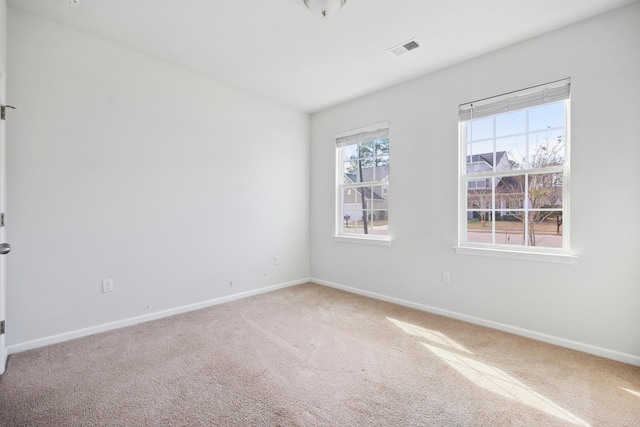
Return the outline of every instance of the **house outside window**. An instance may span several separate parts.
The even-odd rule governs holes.
[[[569,254],[568,214],[569,190],[569,113],[570,81],[567,79],[459,106],[460,156],[459,247],[494,249],[561,254]]]
[[[357,238],[382,241],[389,241],[389,123],[381,123],[375,125],[336,135],[337,170],[336,215],[336,237]]]

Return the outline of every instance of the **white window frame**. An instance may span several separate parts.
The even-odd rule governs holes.
[[[459,172],[458,245],[454,247],[455,253],[564,263],[573,263],[576,257],[570,253],[570,164],[571,160],[570,151],[571,142],[570,131],[570,79],[564,79],[555,82],[460,105],[459,110]],[[501,244],[496,242],[495,221],[491,221],[492,231],[492,243],[467,242],[468,198],[467,182],[488,178],[492,180],[492,198],[490,211],[494,214],[501,209],[495,206],[494,181],[497,177],[524,176],[527,181],[530,175],[545,173],[559,173],[563,174],[562,201],[562,248],[554,248],[534,246],[522,245]],[[495,117],[503,113],[525,110],[560,101],[565,103],[564,163],[559,166],[550,166],[539,168],[488,171],[479,173],[467,173],[467,123],[477,118]],[[528,200],[528,185],[525,185],[524,201]],[[493,139],[493,152],[496,153],[496,135]],[[528,231],[528,222],[524,221],[525,237]],[[535,211],[525,206],[521,210],[528,211]]]
[[[386,189],[387,207],[387,221],[389,221],[390,202],[389,201],[390,187],[389,174],[385,179],[380,180],[350,183],[344,183],[344,165],[342,152],[342,148],[346,146],[358,144],[367,141],[361,137],[366,138],[375,135],[372,141],[384,138],[389,138],[389,122],[382,122],[373,125],[341,133],[335,135],[336,145],[336,156],[335,219],[335,231],[333,237],[335,241],[382,245],[387,246],[391,244],[391,240],[390,227],[387,235],[366,234],[344,233],[343,202],[343,197],[344,191],[353,188],[354,190],[358,187],[379,186]]]

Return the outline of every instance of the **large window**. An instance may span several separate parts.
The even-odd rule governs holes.
[[[337,164],[337,193],[336,232],[337,236],[389,241],[389,134],[388,123],[382,123],[373,126],[344,133],[336,136]]]
[[[463,247],[495,248],[518,251],[554,253],[569,253],[568,228],[569,134],[569,107],[570,83],[567,79],[556,82],[476,102],[461,105],[459,113],[460,155],[460,208],[459,245]]]

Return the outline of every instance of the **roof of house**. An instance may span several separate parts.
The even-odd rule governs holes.
[[[485,162],[491,166],[494,166],[493,161],[493,152],[489,152],[491,153],[486,153],[469,156],[467,156],[467,163]],[[506,151],[500,151],[496,153],[496,163],[500,163],[503,157],[506,156]]]

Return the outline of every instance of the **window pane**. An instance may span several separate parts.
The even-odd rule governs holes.
[[[467,156],[467,173],[472,174],[476,173],[489,172],[493,171],[494,156],[493,153],[493,143],[488,144],[483,144],[471,148],[468,150],[476,150],[476,154],[471,154]],[[482,151],[485,147],[488,151]]]
[[[359,199],[357,191],[353,188],[348,188],[343,190],[343,207],[348,207],[357,206]],[[343,212],[350,214],[350,209],[343,209]]]
[[[366,200],[369,204],[370,209],[376,210],[381,209],[387,209],[388,207],[387,199],[388,195],[388,186],[384,186],[380,185],[381,186],[372,186],[372,195],[371,200]]]
[[[358,156],[358,145],[349,145],[341,149],[342,154],[343,168],[342,170],[344,174],[341,182],[348,184],[348,183],[359,182],[359,171],[358,167],[360,162]]]
[[[363,162],[362,170],[361,171],[362,175],[362,179],[361,180],[359,176],[358,178],[358,182],[371,182],[376,180],[376,168],[370,165],[371,166],[365,166]]]
[[[564,102],[560,102],[529,109],[529,128],[531,133],[529,139],[530,155],[532,168],[538,168],[553,165],[564,164],[565,158],[565,138],[566,134],[565,119],[565,106]]]
[[[357,189],[353,188],[343,189],[342,217],[344,222],[343,225],[343,231],[346,233],[356,233],[358,227],[358,223],[361,219],[363,214],[360,194]]]
[[[491,138],[493,137],[493,117],[489,117],[485,118],[479,119],[467,122],[467,142]]]
[[[387,156],[376,157],[375,165],[379,167],[382,166],[388,166],[389,164],[389,157]],[[378,178],[378,180],[382,179],[384,178]]]
[[[522,169],[527,168],[526,161],[527,148],[526,141],[526,135],[519,135],[510,137],[500,138],[496,140],[496,170],[499,171],[503,170]]]
[[[367,142],[369,143],[360,144],[358,145],[359,149],[359,157],[362,161],[362,167],[369,167],[373,166],[375,155],[375,149],[374,142]]]
[[[556,102],[558,103],[549,104],[529,109],[529,129],[533,131],[543,130],[548,128],[565,127],[565,102]]]
[[[388,211],[384,210],[373,210],[369,212],[368,222],[369,230],[369,234],[378,235],[388,235]]]
[[[345,162],[343,166],[344,175],[343,178],[343,183],[347,184],[357,182],[359,182],[359,174],[357,166],[357,163]]]
[[[388,156],[389,154],[389,140],[388,138],[380,140],[376,141],[375,142],[376,152],[376,156],[379,157]]]
[[[479,173],[492,170],[494,145],[493,136],[493,117],[470,121],[466,123],[467,150],[466,154],[467,166],[467,173]]]
[[[492,215],[490,211],[477,210],[479,211],[467,211],[467,242],[474,243],[492,243]]]
[[[565,151],[564,128],[560,129],[554,129],[537,132],[530,134],[529,150],[530,164],[530,168],[539,168],[564,164],[565,160]]]
[[[538,221],[529,225],[530,231],[529,229],[530,239],[529,244],[537,247],[558,248],[562,248],[562,212],[554,212],[554,213],[543,218],[538,218]]]
[[[512,209],[520,209],[524,207],[525,185],[525,175],[518,175],[520,176],[496,177],[496,192],[495,201],[497,209],[503,209],[507,210]]]
[[[527,244],[530,246],[539,246],[549,248],[562,248],[562,227],[559,223],[558,215],[562,212],[529,212],[529,217],[528,221],[529,233],[527,237]]]
[[[357,159],[358,155],[357,145],[350,145],[342,148],[342,157],[343,161],[350,161],[356,159]]]
[[[555,173],[551,174],[529,174],[528,190],[529,196],[528,207],[532,209],[542,209],[546,208],[553,209],[561,209],[563,206],[563,173]]]
[[[526,132],[527,118],[527,114],[526,110],[521,110],[496,116],[496,136],[499,137],[507,136],[517,134],[522,134]]]
[[[524,223],[525,213],[522,211],[501,211],[496,214],[496,232],[495,244],[512,245],[524,245]]]
[[[467,209],[474,210],[480,210],[491,209],[492,195],[491,188],[485,189],[475,189],[472,187],[478,183],[471,181],[473,182],[469,182],[469,188],[467,192]]]

